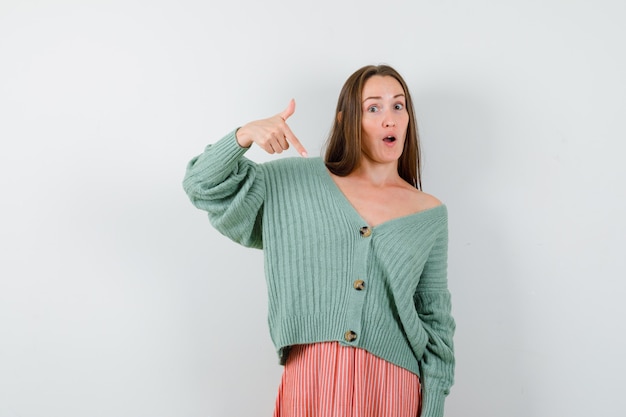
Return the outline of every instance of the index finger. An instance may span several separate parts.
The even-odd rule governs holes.
[[[302,157],[307,157],[308,155],[307,151],[290,129],[288,125],[285,124],[285,137],[290,144],[294,146],[294,147],[297,151]]]

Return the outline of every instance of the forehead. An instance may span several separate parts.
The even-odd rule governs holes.
[[[390,95],[395,96],[399,94],[404,94],[404,90],[398,80],[391,76],[386,76],[374,75],[367,80],[363,85],[362,96],[364,100],[370,97],[382,97]]]

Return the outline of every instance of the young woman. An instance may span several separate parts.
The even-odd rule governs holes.
[[[270,332],[284,371],[276,402],[275,417],[434,417],[443,415],[444,400],[452,384],[454,369],[453,336],[455,326],[447,283],[447,209],[438,199],[421,191],[419,142],[412,101],[404,79],[391,67],[383,65],[361,67],[346,80],[338,100],[336,115],[324,158],[283,158],[259,165],[242,156],[253,143],[270,153],[280,153],[291,145],[304,157],[307,153],[286,122],[296,109],[293,99],[281,114],[249,123],[225,136],[189,162],[183,186],[195,206],[208,212],[210,221],[220,232],[242,245],[263,249],[268,290]]]

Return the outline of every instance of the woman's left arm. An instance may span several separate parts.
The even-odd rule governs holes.
[[[428,335],[429,340],[420,363],[422,383],[422,417],[443,417],[444,401],[454,381],[454,373],[455,361],[453,343],[453,337],[455,329],[455,322],[451,314],[451,297],[448,288],[447,277],[448,230],[446,217],[427,260],[414,297],[415,306],[420,319]]]

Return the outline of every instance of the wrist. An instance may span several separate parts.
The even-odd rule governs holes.
[[[253,141],[247,137],[246,133],[245,132],[245,127],[241,128],[238,128],[235,133],[235,136],[236,140],[240,147],[244,148],[248,148],[252,145]]]

